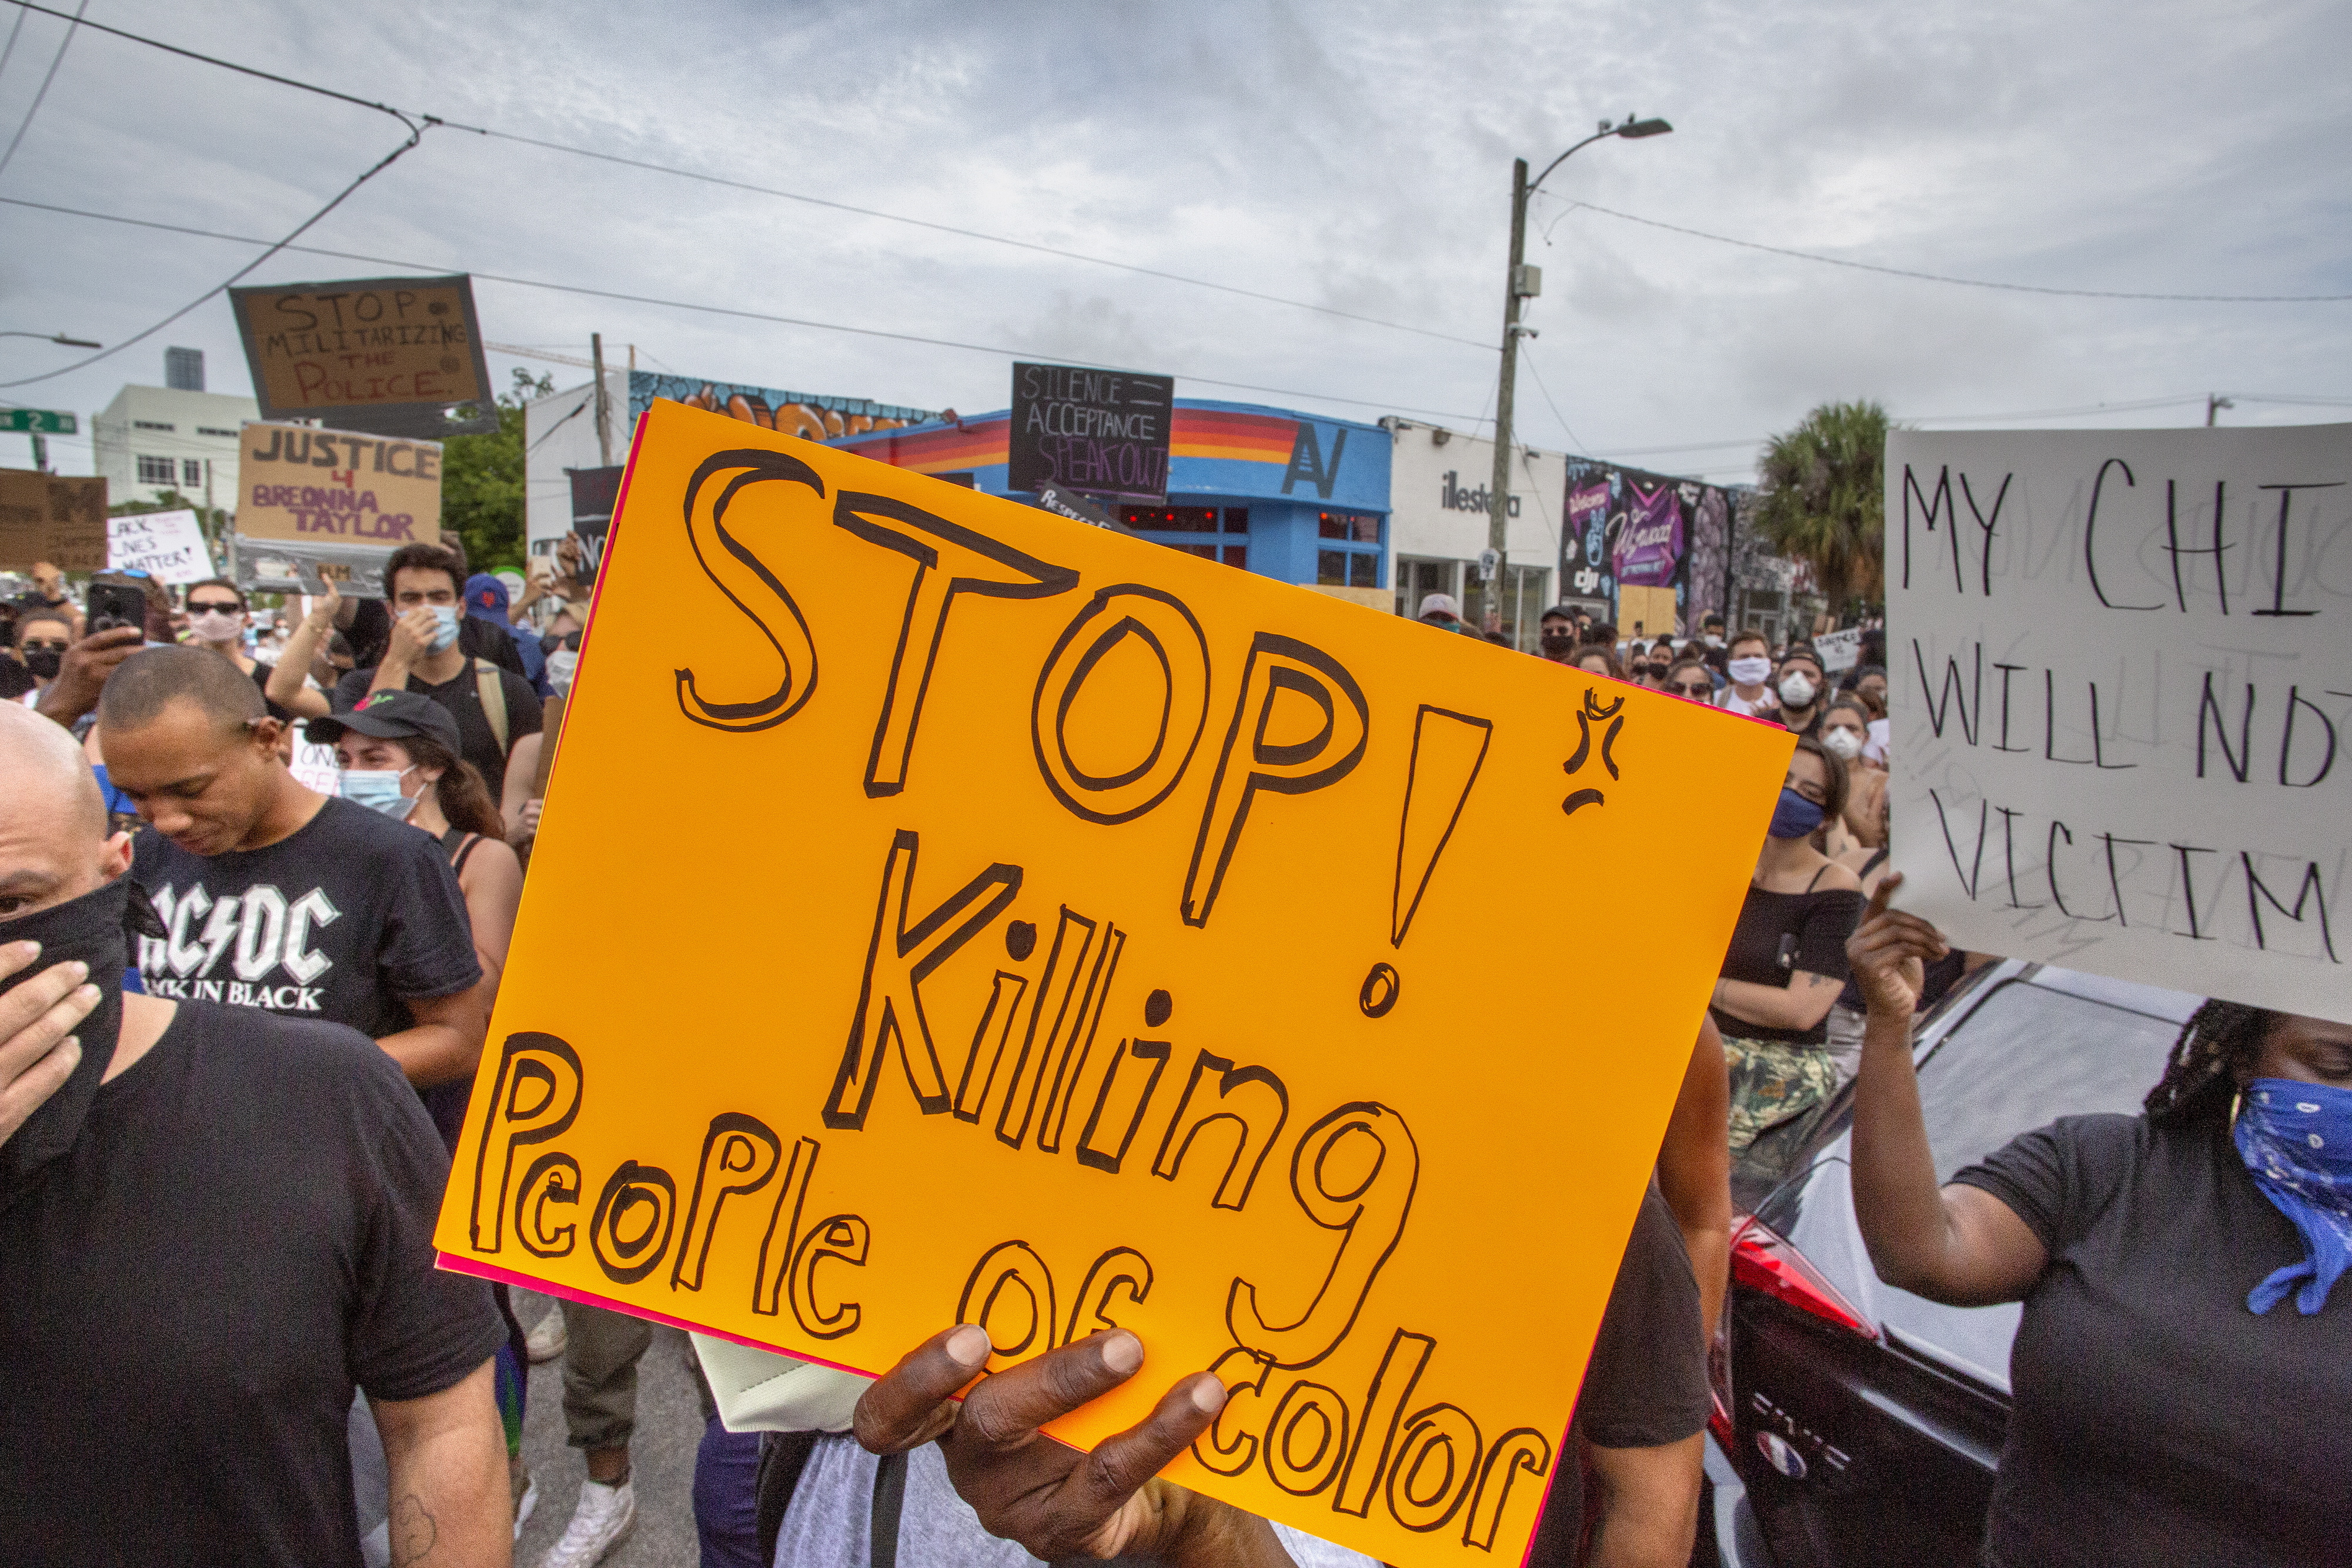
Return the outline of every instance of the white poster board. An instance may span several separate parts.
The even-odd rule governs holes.
[[[107,567],[112,570],[142,570],[163,583],[176,585],[193,583],[215,575],[209,550],[195,513],[191,509],[110,517],[107,520]]]
[[[1825,674],[1837,674],[1854,667],[1859,659],[1862,632],[1858,627],[1824,633],[1811,640]]]
[[[1958,946],[2352,1022],[2352,425],[2275,429],[1891,434],[1886,450],[1885,521],[1895,864],[1907,878],[1899,903],[1937,922]]]
[[[311,740],[309,736],[307,721],[298,721],[294,727],[289,770],[297,781],[319,792],[331,796],[339,793],[339,774],[336,753],[331,747]]]

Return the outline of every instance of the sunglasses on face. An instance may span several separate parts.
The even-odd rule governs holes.
[[[241,610],[234,601],[190,601],[186,608],[191,614],[209,613],[236,614]]]
[[[1700,695],[1711,693],[1711,685],[1705,683],[1676,682],[1673,684],[1670,688],[1674,692],[1686,695]]]

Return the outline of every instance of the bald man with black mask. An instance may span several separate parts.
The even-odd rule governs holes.
[[[511,1553],[505,1458],[488,1357],[505,1332],[482,1284],[436,1270],[430,1232],[447,1167],[440,1140],[398,1070],[369,1040],[342,1026],[123,992],[130,946],[154,927],[129,877],[130,837],[111,834],[90,771],[66,731],[20,706],[0,712],[0,1380],[9,1412],[0,1426],[0,1509],[12,1565],[225,1561],[357,1568],[362,1561],[344,1438],[353,1386],[370,1394],[391,1466],[394,1559],[504,1565]]]

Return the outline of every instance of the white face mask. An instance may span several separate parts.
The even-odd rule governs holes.
[[[1792,674],[1784,677],[1780,684],[1779,692],[1782,701],[1790,706],[1801,707],[1807,706],[1816,695],[1816,686],[1810,678],[1801,674]]]
[[[1746,656],[1730,659],[1727,665],[1727,673],[1735,683],[1748,685],[1760,685],[1770,674],[1770,660],[1762,656]]]
[[[567,695],[572,685],[579,656],[575,650],[561,649],[547,656],[546,674],[549,685],[558,696]]]
[[[188,618],[191,632],[197,640],[210,643],[221,643],[240,641],[245,630],[243,613],[204,611],[191,613]]]
[[[1820,736],[1824,749],[1843,761],[1851,761],[1860,755],[1864,744],[1863,737],[1853,730],[1842,727],[1824,729]]]

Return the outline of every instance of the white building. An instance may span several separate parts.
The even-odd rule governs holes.
[[[1448,592],[1463,603],[1465,617],[1476,621],[1479,559],[1489,544],[1489,504],[1495,451],[1493,442],[1392,415],[1381,421],[1391,433],[1390,505],[1391,575],[1398,613],[1412,616],[1425,593]],[[1564,455],[1524,447],[1516,455],[1507,538],[1502,628],[1517,647],[1535,648],[1540,612],[1554,601],[1566,474]]]
[[[109,502],[156,501],[166,488],[207,505],[234,510],[237,500],[239,440],[242,423],[258,419],[258,404],[253,397],[188,390],[125,384],[92,423],[95,473],[107,479]]]
[[[533,400],[524,407],[524,442],[526,453],[526,541],[530,554],[547,554],[572,526],[572,490],[567,469],[594,469],[604,465],[596,425],[593,379]],[[608,364],[605,372],[610,462],[615,465],[626,463],[634,428],[629,409],[629,371]]]

